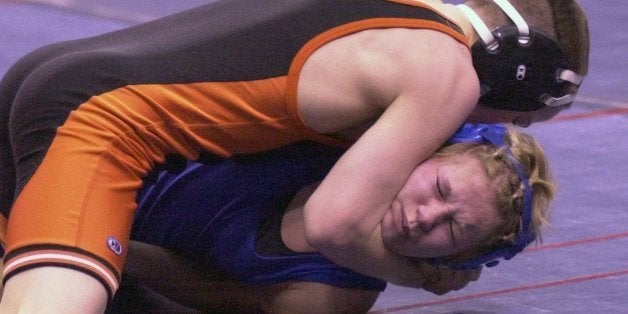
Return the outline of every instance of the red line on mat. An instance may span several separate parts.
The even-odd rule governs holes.
[[[480,298],[535,289],[545,288],[562,285],[570,284],[574,283],[624,275],[628,275],[628,269],[618,271],[601,273],[542,283],[522,286],[499,290],[490,291],[481,293],[466,295],[435,300],[378,310],[369,312],[370,314],[383,313],[389,313],[406,310],[415,309],[421,307],[429,306]],[[523,253],[539,251],[549,249],[561,248],[571,246],[605,241],[628,237],[628,232],[619,233],[596,237],[587,238],[576,240],[557,243],[539,246],[526,249]]]
[[[620,276],[628,275],[628,269],[624,269],[622,270],[600,273],[560,280],[552,281],[536,284],[520,286],[506,289],[490,291],[486,292],[453,297],[430,301],[379,310],[368,312],[372,314],[379,313],[390,313],[399,311],[415,309],[423,307],[442,304],[493,296],[528,290],[546,288],[581,282]]]
[[[617,239],[619,238],[628,237],[628,232],[621,233],[613,234],[602,236],[582,239],[557,243],[538,246],[539,247],[531,247],[523,251],[523,253],[528,252],[533,252],[548,249],[552,249],[565,247],[583,244],[585,244],[604,241]]]

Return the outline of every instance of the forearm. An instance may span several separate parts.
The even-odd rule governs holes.
[[[338,244],[323,241],[313,245],[317,250],[335,263],[360,273],[380,279],[397,285],[416,288],[421,288],[427,279],[425,274],[427,265],[418,259],[397,254],[389,250],[382,241],[379,229],[379,227],[372,235],[359,240]]]
[[[375,302],[380,292],[347,288],[341,288],[319,283],[311,282],[296,282],[288,285],[273,297],[264,309],[271,313],[287,313],[291,314],[300,313],[367,313]]]
[[[447,268],[434,266],[420,259],[403,256],[393,253],[387,249],[381,241],[374,241],[375,245],[370,248],[358,249],[353,254],[345,255],[338,252],[347,252],[346,248],[342,249],[331,250],[327,253],[327,257],[346,267],[358,272],[383,280],[396,285],[415,288],[420,288],[438,295],[462,289],[471,282],[479,279],[482,269],[464,270],[460,271]]]
[[[345,267],[397,284],[421,288],[424,279],[415,260],[395,255],[383,245],[380,231],[382,219],[390,209],[392,203],[413,170],[436,150],[456,129],[464,119],[460,113],[469,108],[452,108],[447,102],[435,101],[444,107],[437,110],[431,105],[420,105],[421,97],[411,94],[396,99],[385,111],[377,121],[342,157],[331,170],[305,205],[304,214],[306,238],[310,244],[333,261]],[[458,112],[456,116],[442,115],[442,108],[448,108]]]

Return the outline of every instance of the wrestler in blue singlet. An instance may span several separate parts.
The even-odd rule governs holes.
[[[290,251],[281,240],[280,231],[281,218],[290,200],[299,189],[321,180],[341,155],[342,150],[311,143],[299,143],[261,154],[235,156],[228,159],[219,159],[209,164],[191,163],[178,174],[163,171],[154,184],[145,186],[138,196],[138,209],[133,227],[132,239],[166,248],[184,255],[210,263],[245,283],[265,285],[289,281],[312,281],[340,287],[370,290],[384,290],[386,283],[340,267],[318,253],[299,253]]]

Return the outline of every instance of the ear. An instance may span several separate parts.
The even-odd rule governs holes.
[[[554,0],[549,2],[551,7],[554,20],[554,25],[559,42],[570,59],[574,70],[582,75],[586,75],[588,71],[589,53],[589,31],[587,18],[585,13],[576,0]]]

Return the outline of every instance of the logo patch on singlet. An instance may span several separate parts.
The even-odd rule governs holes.
[[[527,70],[527,68],[524,64],[520,64],[517,69],[516,75],[516,79],[520,81],[525,79]]]
[[[109,237],[107,240],[107,245],[111,251],[112,250],[116,255],[121,255],[122,251],[122,246],[120,242],[116,239],[113,237]]]

